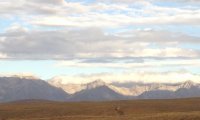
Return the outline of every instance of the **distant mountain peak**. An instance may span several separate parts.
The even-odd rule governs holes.
[[[99,79],[96,80],[89,83],[90,84],[106,84],[103,80]]]
[[[192,80],[188,80],[183,83],[190,83],[194,84],[195,82],[192,81]]]
[[[106,84],[103,80],[99,79],[97,80],[96,80],[87,84],[86,87],[87,85],[87,89],[90,89],[102,86],[105,86]]]
[[[189,88],[196,85],[193,81],[189,80],[184,82],[181,84],[182,89],[183,88]]]

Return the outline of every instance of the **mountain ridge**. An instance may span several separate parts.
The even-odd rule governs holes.
[[[63,101],[101,101],[118,100],[141,99],[168,99],[179,98],[196,97],[200,97],[200,84],[192,81],[187,81],[180,83],[176,83],[172,84],[168,83],[138,83],[134,82],[127,85],[125,83],[116,85],[112,83],[107,83],[102,80],[98,79],[86,84],[64,84],[60,81],[46,81],[38,79],[26,78],[22,78],[14,76],[15,77],[0,77],[0,102],[5,102],[21,100],[28,99],[40,99],[44,100]]]
[[[200,86],[199,84],[189,80],[181,83],[148,83],[134,82],[133,81],[132,86],[130,82],[128,88],[126,84],[125,86],[122,85],[126,83],[122,83],[121,85],[116,85],[112,83],[107,83],[102,80],[96,80],[87,84],[68,84],[56,85],[56,87],[64,88],[66,87],[68,88],[72,88],[71,85],[79,87],[81,87],[76,90],[72,90],[74,92],[70,94],[74,94],[81,91],[82,90],[87,89],[87,86],[94,86],[91,88],[95,88],[95,86],[97,87],[98,85],[92,85],[98,82],[100,86],[106,86],[118,93],[127,96],[137,96],[143,93],[148,91],[163,90],[173,91],[174,92],[181,88],[189,88],[196,85]],[[72,91],[68,89],[62,89],[64,90],[68,93],[71,93],[67,90]],[[51,80],[50,84],[54,85]]]

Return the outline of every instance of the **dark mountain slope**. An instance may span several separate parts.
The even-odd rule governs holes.
[[[66,100],[68,95],[61,89],[51,86],[51,85],[44,81],[43,80],[29,79],[14,77],[1,77],[0,80],[0,102],[4,102],[20,100],[29,99],[36,99],[51,100],[60,101],[64,101]]]

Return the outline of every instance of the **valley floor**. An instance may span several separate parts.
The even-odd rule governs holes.
[[[72,103],[62,102],[38,101],[22,101],[14,102],[10,103],[0,104],[0,120],[200,120],[200,98],[190,98],[192,99],[187,99],[165,100],[143,100],[123,101],[101,102],[76,102]],[[123,115],[120,113],[124,113]]]

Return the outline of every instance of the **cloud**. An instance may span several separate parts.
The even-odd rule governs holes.
[[[0,59],[7,59],[8,57],[6,54],[2,53],[0,53]]]
[[[108,5],[106,5],[107,7],[102,10],[101,7],[96,7],[94,10],[93,6],[88,7],[88,8],[87,12],[84,12],[78,15],[70,15],[66,16],[62,15],[46,16],[42,16],[38,18],[36,17],[32,17],[26,20],[30,22],[30,24],[32,24],[42,26],[52,26],[83,27],[100,27],[104,28],[121,27],[125,26],[142,25],[175,25],[173,24],[180,25],[199,25],[200,17],[200,13],[199,9],[196,10],[192,9],[188,9],[165,7],[161,7],[150,4],[149,6],[142,6],[143,8],[142,9],[138,9],[126,6],[124,9],[119,10],[120,6],[121,5],[115,5],[116,7],[112,10],[112,6]],[[114,14],[109,14],[109,10],[110,11],[115,11]],[[109,6],[111,7],[111,9],[107,10]],[[97,12],[92,12],[95,11]]]
[[[121,33],[117,33],[117,36],[122,36],[128,39],[132,42],[139,42],[137,41],[156,43],[161,45],[162,44],[169,44],[173,45],[184,44],[192,43],[197,44],[200,42],[200,40],[198,36],[192,36],[184,33],[178,32],[173,32],[162,30],[153,30],[149,28],[145,28],[144,30],[137,30],[122,32]]]
[[[172,2],[185,3],[200,3],[200,1],[198,0],[168,0],[168,2]],[[154,1],[158,1],[165,2],[165,0],[152,0]]]
[[[0,17],[4,18],[5,16],[9,18],[18,18],[22,20],[22,21],[25,19],[34,17],[35,18],[36,18],[41,15],[42,16],[61,15],[66,15],[79,13],[86,12],[88,8],[80,3],[66,2],[65,1],[65,0],[27,0],[9,0],[5,1],[0,1],[0,8],[1,6],[0,13]],[[14,3],[16,4],[13,4]]]
[[[68,30],[42,31],[35,31],[31,30],[15,25],[7,29],[5,33],[0,34],[1,43],[0,46],[0,52],[5,54],[11,59],[58,59],[62,60],[67,59],[85,59],[102,58],[106,59],[113,58],[143,58],[147,57],[152,58],[199,58],[200,56],[200,51],[197,49],[191,49],[181,48],[181,45],[188,44],[200,44],[199,37],[190,36],[186,34],[169,32],[165,31],[133,31],[121,33],[108,34],[100,29],[96,28],[92,28],[76,30]]]
[[[200,75],[196,74],[193,74],[186,71],[176,71],[174,72],[142,72],[124,73],[120,73],[116,74],[112,73],[105,73],[95,74],[85,75],[67,76],[58,76],[53,78],[53,79],[62,80],[63,85],[64,84],[73,83],[78,84],[83,83],[87,83],[92,81],[101,79],[102,80],[108,83],[117,82],[121,83],[128,82],[136,82],[153,83],[151,82],[160,83],[174,83],[183,82],[189,80],[191,80],[195,82],[200,83],[199,78],[200,80]]]
[[[141,61],[135,61],[127,62],[125,59],[122,63],[123,59],[121,62],[93,62],[95,63],[88,62],[84,62],[80,60],[61,61],[57,62],[56,67],[69,67],[86,68],[123,68],[127,69],[138,68],[157,68],[174,67],[186,67],[184,66],[191,67],[195,67],[199,66],[200,68],[200,60],[196,59],[190,59],[186,60],[178,59],[174,59],[172,60],[162,60],[146,61],[147,60]],[[120,61],[119,59],[118,61]]]
[[[32,73],[25,72],[23,73],[2,73],[1,72],[0,77],[16,77],[28,79],[35,79],[33,80],[38,79],[36,80],[40,79],[40,78]]]
[[[100,2],[84,4],[84,2],[67,2],[63,0],[52,0],[48,1],[30,0],[31,1],[22,0],[18,1],[14,0],[10,0],[5,2],[0,2],[0,6],[1,8],[0,12],[2,17],[5,18],[5,16],[13,18],[19,18],[24,22],[31,25],[41,26],[45,27],[46,26],[52,26],[56,27],[60,26],[69,27],[93,27],[112,28],[128,26],[141,25],[175,25],[173,24],[180,25],[199,25],[200,17],[200,12],[199,8],[191,6],[189,7],[181,7],[159,6],[153,3],[144,0],[139,2],[134,1],[134,5],[132,6],[128,4],[124,4],[108,3]],[[127,2],[132,2],[129,0],[127,0]],[[121,1],[117,0],[115,1]]]
[[[66,3],[65,2],[65,0],[41,0],[43,1],[39,0],[29,0],[29,2],[37,3],[44,4],[49,4],[58,5]]]
[[[164,0],[141,0],[138,2],[170,2],[174,3],[172,2],[183,3],[200,3],[200,1],[198,0],[166,0],[168,1]],[[136,3],[139,1],[133,0],[95,0],[98,2],[110,2],[125,3]]]
[[[0,59],[8,60],[59,60],[57,66],[61,67],[100,68],[98,67],[109,68],[120,68],[124,69],[137,68],[164,68],[168,66],[173,68],[176,67],[182,68],[199,66],[200,50],[197,46],[200,44],[200,38],[198,33],[200,22],[200,9],[198,0],[168,0],[167,3],[163,0],[142,0],[138,1],[134,0],[98,0],[90,2],[82,1],[50,0],[9,0],[5,1],[0,1],[0,22],[5,23],[6,29],[4,26],[0,32]],[[154,80],[154,76],[160,78],[165,74],[151,73],[147,72],[141,80],[148,80],[148,77]],[[143,75],[140,73],[130,73],[130,76],[127,73],[120,76],[122,78],[126,76],[133,77],[138,78]],[[169,77],[181,75],[178,73],[166,73]],[[198,78],[195,74],[188,73],[185,77],[189,74],[191,79]],[[109,75],[109,80],[113,79],[116,75]],[[197,35],[192,37],[193,32]]]

